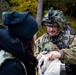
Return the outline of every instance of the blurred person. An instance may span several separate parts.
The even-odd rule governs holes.
[[[69,22],[64,23],[66,24],[66,27],[65,32],[68,34],[75,35],[76,34],[75,30],[71,27],[71,23]]]
[[[36,75],[36,69],[35,69],[37,65],[38,61],[37,60],[35,56],[34,58],[34,41],[36,37],[37,36],[35,36],[38,30],[38,26],[36,21],[32,15],[27,11],[27,12],[12,11],[6,12],[8,11],[2,13],[2,18],[3,22],[6,27],[0,26],[0,75],[29,75],[33,74],[31,75]]]

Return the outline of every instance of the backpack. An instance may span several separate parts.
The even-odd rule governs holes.
[[[20,62],[23,67],[25,71],[25,75],[27,75],[27,71],[25,65],[22,63],[24,62],[22,62],[16,58],[12,56],[12,54],[8,52],[6,52],[3,50],[1,50],[0,53],[0,67],[1,67],[3,63],[4,63],[6,59],[16,59]]]

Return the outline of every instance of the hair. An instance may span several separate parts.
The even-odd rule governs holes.
[[[33,56],[34,54],[34,47],[35,45],[33,37],[32,38],[25,41],[24,43],[24,47],[28,49],[31,53]]]
[[[35,45],[33,37],[29,39],[24,42],[23,43],[25,48],[26,48],[30,51],[33,56],[34,54],[34,47]],[[8,28],[3,25],[0,25],[0,28]],[[4,48],[0,46],[1,50],[3,48],[4,50]]]

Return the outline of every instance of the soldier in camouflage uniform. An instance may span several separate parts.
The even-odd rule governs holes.
[[[39,58],[42,57],[42,54],[39,54],[41,52],[45,51],[49,51],[50,49],[49,55],[48,53],[48,58],[53,60],[54,59],[58,58],[62,61],[61,62],[66,64],[67,75],[76,75],[75,68],[76,70],[76,36],[75,35],[65,34],[64,34],[62,30],[63,30],[64,25],[65,21],[66,21],[64,16],[62,12],[63,11],[57,10],[55,10],[51,9],[48,14],[46,21],[45,19],[46,23],[45,22],[46,27],[47,33],[46,33],[39,38],[35,41],[37,48],[35,54],[37,55],[38,54],[37,59],[41,59]]]
[[[66,28],[64,31],[66,33],[74,35],[76,34],[75,30],[71,27],[71,23],[70,22],[66,22],[65,24]]]

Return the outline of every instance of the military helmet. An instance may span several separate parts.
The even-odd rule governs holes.
[[[45,15],[43,19],[45,18],[45,21],[46,22],[45,25],[48,25],[48,26],[59,26],[62,27],[64,24],[66,20],[65,16],[63,15],[63,12],[61,10],[55,10],[52,8],[50,9],[50,11],[46,14],[48,16],[45,18]],[[48,15],[47,14],[48,14]]]

